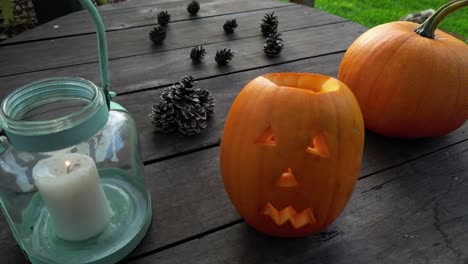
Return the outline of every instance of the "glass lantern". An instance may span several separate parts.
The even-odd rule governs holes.
[[[124,108],[111,100],[113,93],[109,91],[108,63],[105,31],[100,17],[90,0],[79,0],[90,13],[97,27],[102,87],[84,79],[67,77],[46,79],[25,85],[8,95],[1,104],[0,123],[2,130],[0,138],[0,204],[14,237],[30,262],[36,264],[115,263],[130,253],[145,236],[151,221],[151,199],[144,180],[144,166],[140,154],[137,130],[133,119]]]

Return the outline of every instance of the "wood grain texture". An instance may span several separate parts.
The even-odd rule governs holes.
[[[171,15],[171,22],[188,20],[192,18],[186,9],[186,4],[181,2],[172,2],[148,6],[144,6],[107,10],[102,10],[100,13],[107,31],[124,29],[134,27],[153,25],[157,24],[156,16],[159,12],[167,10]],[[88,14],[83,11],[79,11],[43,24],[31,30],[9,39],[1,43],[0,46],[2,45],[35,40],[48,39],[60,37],[94,33],[95,28]],[[227,0],[200,0],[201,6],[200,10],[196,17],[197,18],[225,15],[231,13],[243,12],[249,10],[260,10],[266,8],[295,5],[290,3],[272,0],[253,1],[249,0],[241,0],[237,1]]]
[[[20,248],[12,236],[11,231],[6,221],[4,214],[0,212],[0,263],[9,264],[24,264],[28,263],[23,254]]]
[[[153,53],[182,48],[190,48],[194,46],[229,41],[261,35],[259,25],[262,18],[266,13],[274,11],[280,21],[279,30],[284,31],[345,21],[345,19],[322,12],[314,9],[297,6],[290,6],[243,13],[170,23],[164,45],[153,45],[148,35],[154,26],[141,27],[109,32],[107,34],[108,39],[109,57],[111,59]],[[9,75],[92,62],[98,61],[97,53],[96,36],[92,34],[78,36],[0,47],[0,77]],[[225,34],[222,27],[225,21],[231,19],[236,19],[239,25],[234,34]],[[11,65],[12,60],[16,62]]]
[[[311,27],[284,32],[285,46],[279,57],[269,58],[264,54],[262,47],[264,40],[262,36],[256,36],[224,42],[206,45],[207,56],[203,63],[194,65],[189,58],[190,48],[186,48],[119,59],[110,61],[111,89],[118,93],[138,91],[144,89],[171,84],[185,75],[193,75],[199,79],[259,68],[321,55],[345,51],[352,41],[365,31],[364,27],[352,22],[342,22],[315,27]],[[97,63],[92,63],[74,66],[17,75],[0,78],[0,82],[3,86],[0,92],[0,99],[16,87],[40,79],[55,76],[75,76],[84,78],[99,84],[99,72]],[[233,50],[235,56],[232,62],[225,66],[219,68],[214,60],[215,51],[224,48],[229,48]]]
[[[442,263],[465,264],[468,260],[468,166],[468,141],[461,143],[410,163],[359,181],[350,202],[338,220],[324,232],[309,237],[297,239],[282,239],[270,237],[257,232],[243,223],[222,230],[206,236],[137,260],[130,263],[169,263],[173,264],[184,263],[245,263],[334,263],[346,264],[357,263],[390,263],[394,264],[421,263],[437,264]]]

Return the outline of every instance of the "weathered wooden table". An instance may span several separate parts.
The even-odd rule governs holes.
[[[242,87],[251,79],[264,73],[282,71],[312,72],[336,76],[341,58],[352,41],[367,29],[345,19],[310,8],[272,0],[200,0],[202,7],[197,17],[191,20],[185,9],[188,1],[166,0],[158,1],[134,0],[100,8],[108,33],[112,90],[118,93],[116,100],[132,113],[138,126],[146,170],[146,180],[152,195],[154,216],[149,232],[141,244],[124,262],[137,263],[395,263],[468,263],[468,124],[444,137],[421,140],[401,140],[386,138],[367,132],[361,175],[350,203],[335,223],[323,232],[302,239],[281,239],[269,237],[253,230],[240,218],[224,192],[219,167],[219,145],[225,119],[232,102]],[[60,18],[0,44],[0,99],[17,86],[42,78],[56,76],[78,76],[100,83],[94,29],[87,14],[83,11]],[[212,91],[216,100],[216,110],[207,130],[199,136],[156,135],[147,116],[154,101],[158,100],[161,90],[187,74],[194,75],[201,87]],[[286,47],[278,58],[272,59],[265,57],[261,48],[263,41],[259,28],[261,17],[273,10],[278,16]],[[0,218],[0,264],[27,263],[14,240],[2,214]],[[156,22],[155,15],[162,10],[167,10],[172,16],[166,41],[160,46],[153,46],[147,35]],[[213,60],[214,54],[219,48],[231,48],[236,56],[228,66],[219,68]],[[193,65],[189,58],[190,48],[203,43],[208,53],[205,63]],[[224,35],[222,28],[223,21],[236,18],[240,26],[233,35]]]

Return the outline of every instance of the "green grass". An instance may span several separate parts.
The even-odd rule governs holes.
[[[408,14],[413,13],[432,8],[436,10],[447,2],[447,0],[315,0],[315,8],[346,18],[370,28],[380,24],[395,21]],[[468,6],[456,11],[450,15],[441,23],[440,28],[468,38]]]

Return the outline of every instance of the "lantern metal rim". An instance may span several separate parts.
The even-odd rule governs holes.
[[[92,108],[97,106],[99,103],[99,92],[98,87],[93,83],[81,78],[56,77],[41,80],[24,85],[14,91],[5,98],[1,105],[1,109],[0,116],[4,125],[4,128],[16,133],[23,135],[40,134],[50,133],[52,131],[59,131],[67,128],[73,125],[70,121],[76,119],[81,116],[84,118],[92,113]],[[57,118],[43,121],[16,120],[16,115],[19,115],[18,111],[28,103],[27,100],[33,100],[31,93],[41,90],[46,90],[50,86],[62,85],[61,84],[73,85],[84,88],[88,87],[93,90],[82,91],[82,96],[88,96],[89,103],[77,112]],[[47,93],[49,91],[43,91],[43,93]]]
[[[3,128],[8,139],[16,149],[27,151],[35,151],[42,152],[55,150],[71,146],[85,140],[99,131],[107,122],[109,109],[108,108],[103,93],[100,88],[90,81],[81,78],[71,77],[55,77],[41,80],[22,86],[5,98],[1,105],[0,118],[0,124]],[[55,100],[61,100],[71,98],[87,101],[86,103],[79,111],[56,118],[42,121],[35,121],[19,120],[24,112],[46,104]]]

